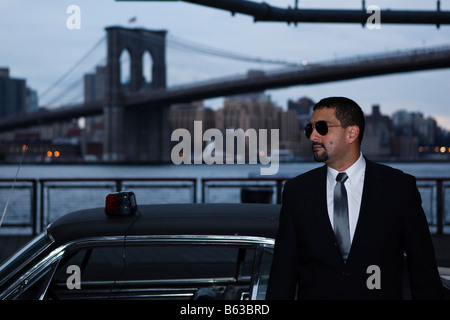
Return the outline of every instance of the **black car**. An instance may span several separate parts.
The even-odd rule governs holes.
[[[0,299],[38,300],[93,299],[205,300],[264,300],[273,254],[274,240],[278,225],[280,205],[243,203],[239,204],[176,204],[150,205],[136,206],[133,193],[117,193],[108,196],[105,208],[88,209],[67,214],[51,223],[44,232],[35,238],[0,266]],[[444,284],[448,286],[448,280],[442,278]],[[122,195],[128,201],[120,202]]]
[[[274,239],[278,222],[279,206],[263,204],[168,204],[162,205],[141,205],[136,212],[123,212],[119,214],[100,208],[79,211],[68,214],[56,220],[47,227],[46,231],[38,236],[0,266],[0,299],[43,299],[47,300],[80,299],[198,299],[243,300],[264,299],[266,285],[273,253]]]

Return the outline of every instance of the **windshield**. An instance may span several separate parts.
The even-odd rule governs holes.
[[[3,263],[0,267],[0,284],[2,284],[11,276],[13,272],[43,250],[53,242],[44,232],[34,238],[14,254]]]

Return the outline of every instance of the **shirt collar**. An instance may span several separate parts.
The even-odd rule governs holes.
[[[346,170],[345,169],[346,174],[347,172],[348,180],[350,183],[359,181],[360,178],[364,176],[366,164],[366,162],[361,152],[358,160],[351,166]],[[334,184],[336,177],[339,172],[333,168],[327,167],[327,178],[329,183]]]

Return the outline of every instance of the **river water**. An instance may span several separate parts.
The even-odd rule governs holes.
[[[20,168],[17,178],[31,178],[35,179],[54,178],[132,178],[140,177],[149,178],[163,178],[167,177],[174,178],[243,178],[251,176],[259,177],[275,177],[270,175],[266,176],[260,176],[260,170],[263,165],[257,164],[245,164],[241,165],[235,164],[215,164],[211,165],[203,164],[184,164],[176,165],[172,164],[150,165],[122,165],[100,164],[23,164]],[[404,171],[413,175],[419,178],[426,177],[439,177],[450,178],[450,162],[394,162],[386,164]],[[302,162],[298,163],[280,163],[278,172],[275,176],[286,177],[292,177],[322,165],[314,162]],[[0,178],[14,178],[19,168],[19,164],[5,164],[0,166]]]
[[[197,164],[128,165],[94,164],[24,164],[20,166],[15,164],[6,164],[0,165],[0,179],[13,179],[16,175],[20,179],[78,178],[194,178],[198,180],[203,178],[292,177],[322,165],[314,162],[303,162],[299,163],[280,163],[278,173],[274,176],[260,176],[261,164],[249,165],[226,164],[220,165]],[[77,186],[58,188],[48,187],[45,191],[45,199],[42,205],[45,209],[45,223],[49,222],[61,215],[71,211],[104,205],[105,194],[115,190],[112,186],[90,188],[84,184],[82,189]],[[157,187],[142,187],[135,184],[131,189],[124,188],[135,192],[138,204],[155,203],[192,202],[193,189]],[[450,162],[416,162],[402,163],[392,162],[387,164],[419,178],[450,178]],[[22,188],[18,185],[14,190],[4,223],[22,223],[30,220],[31,201],[23,201],[31,198],[29,189]],[[204,199],[201,190],[202,185],[198,184],[195,196],[198,202],[240,202],[241,188],[230,189],[210,188]],[[422,195],[424,209],[431,226],[436,222],[436,188],[431,182],[418,181],[419,189]],[[444,184],[444,224],[450,224],[450,180]],[[0,209],[3,211],[11,189],[11,183],[4,183],[0,187]],[[272,199],[276,198],[275,191]],[[41,203],[36,204],[40,207]]]

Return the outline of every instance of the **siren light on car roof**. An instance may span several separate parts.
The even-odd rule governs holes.
[[[135,195],[132,191],[121,191],[119,192],[115,192],[107,195],[106,199],[105,208],[105,214],[109,216],[120,215],[130,215],[134,214],[137,210],[137,205]]]

